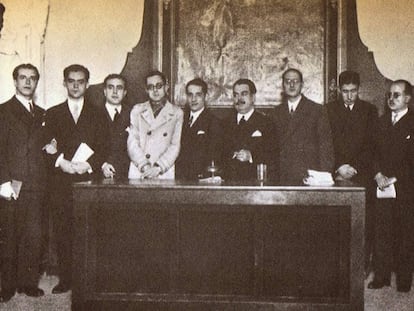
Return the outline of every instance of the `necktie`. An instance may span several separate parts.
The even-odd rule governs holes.
[[[191,115],[189,119],[188,126],[191,127],[192,125],[193,119],[193,115]]]
[[[289,113],[291,115],[293,115],[294,111],[294,110],[293,106],[290,106]]]
[[[398,114],[396,113],[394,113],[392,120],[392,125],[395,125],[397,122],[397,118]]]
[[[115,112],[113,120],[113,122],[116,122],[119,117],[119,115],[120,115],[118,110],[119,109],[115,108]]]
[[[241,126],[245,124],[246,122],[245,118],[244,117],[243,115],[239,122],[240,127]]]
[[[30,112],[33,117],[35,113],[34,108],[33,102],[30,101],[29,103],[30,111]]]
[[[350,106],[349,105],[346,106],[349,113],[350,112],[352,111]]]

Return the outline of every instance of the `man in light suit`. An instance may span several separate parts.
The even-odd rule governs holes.
[[[332,131],[333,137],[335,156],[335,174],[337,180],[350,180],[365,187],[366,189],[365,247],[365,266],[367,273],[370,263],[374,237],[374,209],[373,205],[374,197],[375,183],[373,179],[373,161],[374,137],[378,116],[377,110],[375,106],[367,102],[360,99],[358,95],[360,83],[360,78],[358,73],[351,71],[344,71],[339,76],[339,90],[340,96],[338,100],[327,105],[328,113]]]
[[[130,105],[124,104],[123,100],[127,94],[127,83],[126,78],[118,74],[109,74],[104,80],[104,93],[106,100],[104,108],[107,123],[110,133],[110,142],[108,158],[101,168],[105,178],[127,179],[130,160],[127,151],[127,140],[128,134],[127,129],[130,123]]]
[[[301,184],[309,169],[332,172],[334,164],[334,156],[333,145],[330,126],[327,113],[325,107],[317,104],[304,96],[301,92],[303,85],[303,77],[301,72],[297,69],[289,68],[283,74],[283,100],[281,104],[275,108],[275,117],[278,134],[280,135],[280,182],[286,184]]]
[[[107,156],[107,147],[106,142],[109,134],[103,110],[85,99],[85,93],[88,87],[89,75],[88,69],[81,65],[75,64],[64,68],[64,85],[67,89],[68,99],[64,102],[49,109],[46,114],[46,126],[50,140],[56,141],[56,150],[50,157],[50,166],[53,170],[50,181],[51,192],[50,197],[50,207],[56,241],[58,266],[59,270],[59,284],[51,291],[55,293],[67,292],[71,288],[72,262],[72,236],[73,210],[72,183],[82,181],[89,180],[94,176],[100,176],[101,168]],[[71,161],[81,143],[87,144],[94,152],[87,160]]]
[[[393,183],[396,193],[396,198],[382,198],[377,200],[375,209],[376,221],[376,233],[374,257],[374,267],[375,277],[367,286],[371,289],[377,289],[386,286],[390,286],[391,271],[396,271],[397,290],[401,292],[407,292],[411,289],[413,265],[414,207],[413,203],[414,175],[414,113],[407,107],[412,97],[412,85],[406,80],[397,80],[391,84],[388,99],[388,111],[380,118],[378,128],[375,132],[375,178],[378,188],[383,189]],[[391,181],[394,176],[397,180]]]
[[[39,79],[39,73],[37,68],[30,64],[21,64],[14,69],[13,76],[16,91],[16,95],[0,106],[0,167],[1,203],[4,214],[1,220],[2,230],[6,239],[0,254],[3,258],[0,301],[7,301],[18,291],[34,297],[42,296],[45,292],[38,288],[42,235],[41,217],[46,193],[46,168],[45,155],[42,149],[47,143],[47,137],[42,126],[44,121],[44,110],[34,103],[33,98]],[[12,186],[12,179],[22,182],[20,194]]]
[[[220,167],[221,162],[222,136],[222,129],[219,120],[205,107],[206,103],[207,85],[202,79],[197,78],[188,82],[186,86],[187,104],[187,109],[185,110],[181,141],[181,150],[175,165],[176,179],[196,179],[210,176],[207,172],[207,167],[211,165],[213,160],[217,167]]]
[[[267,165],[268,175],[268,180],[277,180],[278,142],[276,132],[273,124],[269,118],[262,113],[254,109],[256,87],[252,80],[246,79],[240,79],[233,84],[233,100],[235,109],[225,121],[223,150],[224,174],[224,178],[232,180],[255,180],[257,177],[257,165],[262,163]]]
[[[129,171],[129,178],[153,178],[174,179],[174,165],[180,150],[181,133],[183,121],[183,111],[178,107],[171,104],[167,98],[168,85],[164,74],[158,71],[152,71],[145,77],[146,91],[150,100],[143,103],[136,104],[131,111],[130,120],[129,136],[127,141],[128,153],[131,160]]]

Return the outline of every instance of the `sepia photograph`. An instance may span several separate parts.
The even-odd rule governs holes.
[[[414,265],[414,7],[411,0],[56,0],[0,0],[0,311],[88,311],[92,310],[197,311],[273,311],[277,310],[348,311],[412,311],[414,307],[413,279]]]

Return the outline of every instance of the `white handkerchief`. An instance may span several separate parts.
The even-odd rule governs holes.
[[[261,137],[262,135],[262,133],[258,130],[257,130],[250,136],[253,137]]]
[[[409,135],[405,138],[408,140],[412,137]]]
[[[392,184],[387,187],[386,187],[382,190],[380,190],[377,186],[377,193],[376,191],[377,198],[396,198],[396,190],[394,184]]]
[[[199,130],[197,133],[197,135],[202,135],[206,133],[202,130]]]
[[[86,162],[94,153],[94,151],[85,143],[81,143],[75,153],[71,161],[76,162]]]

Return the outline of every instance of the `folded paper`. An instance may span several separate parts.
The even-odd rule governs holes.
[[[94,154],[94,151],[85,143],[81,143],[75,153],[71,161],[74,162],[87,162],[90,157]]]

